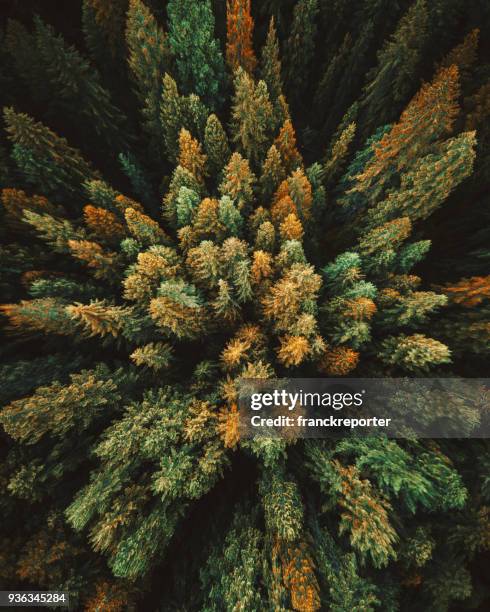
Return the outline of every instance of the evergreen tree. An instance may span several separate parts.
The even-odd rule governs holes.
[[[65,139],[57,135],[40,122],[36,122],[25,113],[16,113],[13,108],[5,108],[4,113],[4,119],[7,126],[8,136],[13,145],[12,156],[27,184],[35,186],[55,200],[66,197],[79,200],[82,182],[99,178],[98,173],[92,169],[91,164],[83,159],[77,150],[69,146]]]
[[[297,147],[295,131],[290,120],[286,119],[280,130],[279,134],[274,142],[280,154],[286,172],[292,172],[302,165],[302,159]]]
[[[275,105],[282,93],[282,70],[279,53],[279,43],[277,38],[277,34],[273,16],[270,21],[266,40],[262,50],[260,72],[262,80],[266,83],[271,100]]]
[[[130,0],[127,16],[126,35],[126,41],[129,53],[128,61],[131,74],[135,84],[137,94],[140,101],[145,128],[155,151],[159,151],[160,130],[159,125],[159,105],[162,76],[170,69],[171,58],[168,39],[149,9],[141,0]]]
[[[283,166],[281,156],[276,146],[273,144],[270,148],[262,167],[262,174],[260,178],[260,182],[264,201],[268,201],[272,195],[286,177],[285,174],[285,170]]]
[[[387,363],[398,365],[406,370],[419,372],[428,370],[430,366],[450,362],[450,352],[447,346],[435,340],[420,334],[415,334],[411,336],[390,337],[385,340],[381,349],[380,358]]]
[[[83,29],[87,45],[92,55],[105,71],[117,65],[116,58],[123,53],[124,45],[125,18],[128,7],[128,0],[117,0],[113,2],[106,0],[84,0],[82,8]]]
[[[315,114],[318,114],[318,123],[324,122],[337,89],[338,81],[345,66],[352,46],[352,36],[347,32],[338,50],[334,56],[329,60],[328,64],[325,68],[314,98],[314,104]]]
[[[18,25],[11,22],[8,40],[9,44],[9,51],[16,62],[19,70],[19,74],[29,88],[36,85],[31,79],[33,70],[31,64],[35,55],[36,81],[42,81],[42,87],[31,94],[41,99],[47,108],[46,114],[48,121],[60,113],[77,120],[87,119],[97,134],[107,141],[108,145],[117,148],[125,146],[127,139],[124,133],[125,116],[113,105],[109,92],[102,86],[99,74],[75,48],[67,45],[61,36],[57,34],[37,16],[34,20],[34,32],[31,37]]]
[[[206,125],[204,140],[204,145],[211,171],[218,176],[230,158],[231,154],[227,136],[217,116],[212,113],[208,118]]]
[[[252,79],[241,67],[236,72],[234,81],[235,91],[233,102],[231,128],[234,142],[239,143],[241,151],[254,163],[258,165],[262,160],[273,126],[273,110],[265,83],[261,81],[256,85]]]
[[[243,158],[239,153],[235,152],[231,157],[229,162],[225,168],[223,180],[220,186],[220,191],[222,195],[229,196],[232,200],[236,201],[239,208],[250,208],[254,200],[254,187],[256,179],[249,166],[248,160]]]
[[[226,55],[227,63],[233,73],[239,66],[252,75],[257,62],[253,48],[253,27],[254,23],[251,14],[251,4],[250,0],[227,0],[227,40]]]
[[[203,140],[209,112],[199,98],[193,94],[186,96],[181,96],[178,91],[176,82],[170,75],[165,74],[163,81],[163,89],[160,104],[160,118],[163,137],[167,157],[171,162],[175,162],[178,156],[179,144],[179,137],[181,129],[185,128],[200,140]]]
[[[300,92],[304,91],[308,80],[311,62],[314,56],[317,31],[317,18],[319,10],[318,0],[299,0],[294,8],[293,19],[289,36],[285,45],[285,61],[287,89],[290,97],[297,102],[300,98]]]
[[[413,75],[417,74],[417,67],[423,54],[427,38],[428,12],[425,0],[416,0],[400,21],[391,39],[378,54],[377,66],[367,74],[367,82],[362,103],[366,117],[363,127],[365,134],[369,134],[373,129],[392,120],[396,111],[414,89]]]
[[[441,69],[436,75],[432,83],[424,84],[419,91],[409,103],[396,124],[381,139],[374,147],[374,156],[366,165],[363,172],[357,177],[358,183],[355,189],[360,191],[369,188],[378,175],[382,178],[380,182],[388,180],[393,164],[398,171],[405,168],[416,157],[427,151],[431,144],[445,134],[450,133],[459,110],[457,103],[459,92],[459,74],[455,65],[445,69]]]
[[[214,18],[209,0],[200,0],[196,1],[186,0],[181,1],[169,0],[167,7],[169,22],[169,44],[175,58],[179,80],[184,93],[196,93],[213,111],[221,105],[224,65],[219,43],[214,37]],[[189,37],[189,31],[194,34]]]

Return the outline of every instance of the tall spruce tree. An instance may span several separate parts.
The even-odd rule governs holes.
[[[252,43],[254,22],[251,13],[251,0],[227,0],[227,41],[226,56],[229,67],[234,72],[239,66],[249,73],[253,73],[257,62]]]
[[[159,118],[159,103],[162,86],[162,78],[165,72],[170,68],[171,58],[168,39],[166,35],[147,6],[140,0],[130,0],[127,14],[126,33],[126,42],[128,50],[128,60],[129,68],[141,106],[144,123],[153,151],[161,155],[161,134]]]
[[[367,81],[362,102],[364,108],[365,118],[363,126],[363,132],[366,136],[379,126],[391,121],[400,110],[402,105],[417,85],[413,79],[423,55],[428,36],[428,10],[425,0],[416,0],[399,22],[393,36],[378,54],[377,66],[367,74]]]
[[[288,96],[298,102],[302,97],[301,92],[306,89],[311,68],[311,63],[314,56],[317,30],[318,0],[299,0],[294,9],[293,20],[290,33],[285,46],[285,70]]]
[[[169,22],[169,44],[174,55],[180,83],[184,93],[196,93],[213,111],[221,105],[223,88],[224,64],[219,42],[214,36],[215,21],[209,0],[200,0],[196,1],[186,0],[181,1],[169,0],[167,7]]]

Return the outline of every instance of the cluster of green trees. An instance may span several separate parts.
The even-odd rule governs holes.
[[[484,187],[490,177],[490,62],[487,56],[490,10],[486,2],[454,0],[299,0],[295,1],[205,0],[82,0],[80,32],[61,35],[42,17],[7,20],[0,31],[3,130],[0,136],[1,240],[0,392],[2,544],[0,574],[1,587],[69,590],[74,610],[111,611],[134,609],[234,611],[448,610],[458,601],[474,610],[489,600],[490,588],[480,567],[490,548],[490,446],[487,441],[355,439],[337,441],[239,440],[237,402],[238,379],[283,376],[486,376],[490,348],[489,199]]]

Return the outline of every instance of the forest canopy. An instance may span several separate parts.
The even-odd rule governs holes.
[[[240,378],[317,377],[487,377],[490,348],[490,121],[490,4],[485,0],[89,0],[66,3],[9,0],[2,5],[0,32],[0,336],[0,482],[1,526],[0,581],[3,589],[69,591],[72,609],[90,611],[156,610],[345,612],[484,609],[490,603],[490,446],[487,440],[390,440],[384,437],[322,440],[239,439],[237,391]],[[437,399],[420,409],[445,414]]]

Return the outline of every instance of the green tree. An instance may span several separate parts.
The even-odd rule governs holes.
[[[272,103],[276,104],[282,92],[282,70],[280,58],[279,43],[277,38],[277,34],[273,16],[270,21],[266,40],[262,50],[260,72],[262,80],[266,83]]]
[[[300,92],[304,91],[307,83],[311,64],[314,56],[317,31],[317,18],[319,10],[318,0],[299,0],[294,7],[293,18],[290,33],[285,45],[285,76],[289,95],[297,102],[300,98]]]
[[[27,184],[34,185],[56,201],[66,198],[72,198],[79,201],[81,197],[81,188],[84,181],[99,178],[99,175],[77,150],[69,146],[66,140],[56,134],[40,122],[36,122],[26,114],[17,112],[12,108],[5,108],[4,115],[9,139],[13,145],[12,156]]]
[[[231,121],[231,130],[234,142],[238,143],[242,153],[246,155],[252,163],[258,166],[262,160],[273,129],[273,111],[265,81],[259,81],[256,85],[252,79],[242,68],[238,68],[235,74],[234,85],[235,91],[233,101]]]
[[[159,124],[159,105],[162,76],[170,69],[171,59],[167,37],[146,5],[140,0],[130,0],[127,16],[126,33],[126,42],[129,53],[128,62],[130,71],[140,103],[145,128],[155,151],[159,152],[160,129]]]
[[[169,0],[167,7],[169,22],[169,41],[170,47],[175,57],[179,82],[185,93],[196,93],[214,111],[222,104],[222,86],[224,71],[224,63],[218,40],[214,38],[214,31],[215,23],[209,0],[200,0],[196,1],[186,0],[181,1]],[[189,31],[194,34],[189,37]]]
[[[216,115],[212,114],[208,117],[205,130],[204,144],[211,170],[214,176],[219,176],[224,167],[227,163],[231,155],[231,151],[229,145],[227,136],[221,123]]]
[[[366,118],[363,124],[364,134],[368,134],[375,128],[392,120],[393,116],[413,90],[415,85],[414,76],[417,72],[417,67],[422,58],[428,37],[428,12],[425,0],[416,0],[401,19],[391,39],[387,41],[378,55],[377,64],[367,75],[367,81],[362,102]]]

